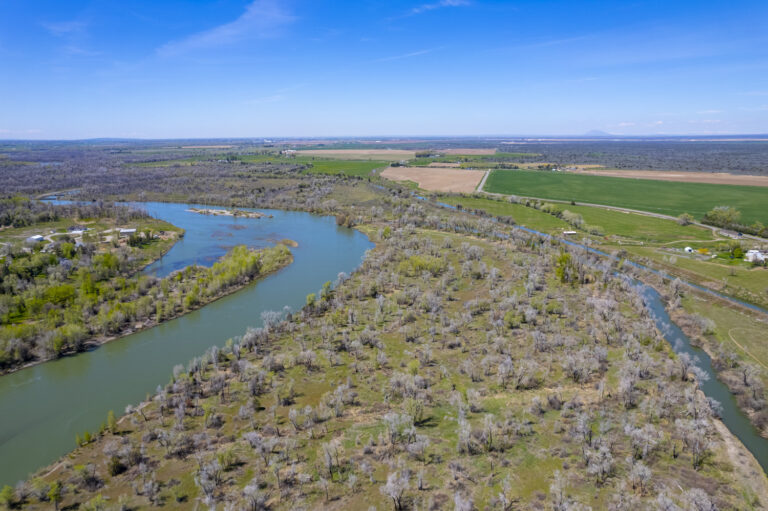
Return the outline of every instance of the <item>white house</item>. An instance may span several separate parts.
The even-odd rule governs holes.
[[[122,236],[130,236],[136,234],[136,228],[121,228],[119,231],[119,235]]]
[[[42,235],[34,235],[29,237],[26,240],[27,243],[34,244],[41,242],[45,239]]]
[[[748,250],[745,256],[745,260],[748,262],[757,263],[764,263],[766,259],[766,254],[761,253],[759,250]]]

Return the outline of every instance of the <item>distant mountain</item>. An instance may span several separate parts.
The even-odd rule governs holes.
[[[611,134],[600,130],[592,130],[586,133],[585,132],[585,136],[592,137],[605,137],[612,136]]]

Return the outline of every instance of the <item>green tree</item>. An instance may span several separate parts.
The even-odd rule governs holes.
[[[679,225],[684,226],[690,225],[694,221],[694,217],[691,214],[687,213],[683,213],[677,217],[677,221]]]
[[[114,411],[110,410],[108,413],[107,422],[107,427],[109,431],[113,434],[116,433],[117,429],[117,423]]]
[[[54,510],[58,511],[58,506],[62,499],[62,486],[59,481],[55,481],[55,482],[51,484],[49,491],[47,493],[48,498],[54,505]]]
[[[11,486],[5,485],[0,492],[0,504],[4,505],[6,509],[11,509],[14,505],[14,491]]]

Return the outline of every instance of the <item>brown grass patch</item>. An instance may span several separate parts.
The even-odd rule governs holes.
[[[418,183],[420,188],[433,191],[470,193],[475,191],[485,172],[479,171],[444,167],[440,168],[430,167],[389,167],[380,174],[386,178],[397,181],[412,181]]]
[[[681,182],[735,185],[758,186],[768,186],[768,176],[743,175],[724,173],[694,172],[656,171],[646,170],[613,170],[595,169],[593,168],[589,170],[584,169],[569,171],[573,173],[591,175],[617,177]]]

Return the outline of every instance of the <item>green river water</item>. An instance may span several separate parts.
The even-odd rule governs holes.
[[[261,326],[260,313],[266,310],[282,310],[286,305],[296,311],[303,305],[307,294],[318,290],[325,281],[335,281],[340,272],[350,273],[360,265],[365,253],[373,244],[360,232],[335,225],[334,218],[311,215],[307,213],[263,210],[274,217],[257,219],[206,216],[185,211],[190,205],[142,202],[141,207],[153,215],[185,229],[187,234],[163,258],[144,271],[162,276],[193,263],[209,265],[234,245],[243,244],[254,247],[266,247],[285,237],[294,240],[300,245],[291,249],[295,259],[292,264],[260,281],[191,313],[153,328],[116,340],[89,352],[38,365],[0,378],[0,485],[15,483],[75,448],[75,434],[97,430],[110,409],[120,416],[127,405],[140,402],[160,384],[168,383],[174,365],[187,362],[214,344],[221,345],[229,338],[243,334],[248,326]]]

